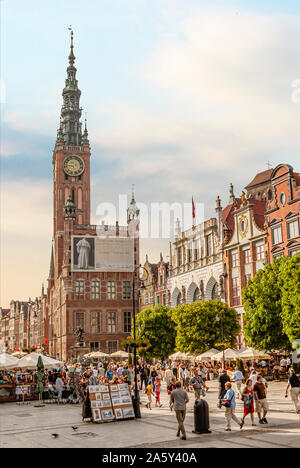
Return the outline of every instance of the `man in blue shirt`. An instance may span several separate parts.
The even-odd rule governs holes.
[[[114,372],[113,371],[111,367],[112,366],[109,366],[106,372],[106,374],[110,381],[111,380],[112,380]]]
[[[236,403],[235,398],[235,393],[231,387],[231,383],[227,382],[225,385],[226,393],[222,401],[223,402],[227,401],[229,405],[225,407],[225,415],[227,423],[227,427],[226,427],[225,431],[231,431],[231,419],[236,422],[236,424],[240,426],[241,430],[243,426],[242,421],[239,421],[235,414]]]

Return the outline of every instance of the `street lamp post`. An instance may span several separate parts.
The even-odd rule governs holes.
[[[134,350],[134,389],[133,406],[136,418],[141,418],[140,407],[140,402],[138,386],[137,377],[137,359],[136,338],[136,313],[135,308],[136,310],[135,295],[135,282],[136,272],[136,268],[133,275],[132,287],[133,307],[133,316],[134,338],[134,343],[135,341]],[[139,266],[138,269],[139,271]]]
[[[221,311],[220,316],[220,318],[217,314],[216,320],[219,321],[220,321],[221,329],[222,349],[223,353],[223,366],[225,369],[225,358],[224,341],[224,332],[223,315],[223,311]]]
[[[132,291],[133,309],[133,323],[134,331],[133,329],[134,345],[134,387],[133,406],[136,418],[141,418],[140,405],[140,399],[138,386],[137,373],[137,356],[136,335],[136,289],[138,293],[141,289],[145,289],[144,281],[140,280],[139,274],[140,268],[146,272],[146,281],[148,280],[149,274],[147,270],[140,265],[133,271]],[[137,289],[135,286],[136,280],[138,284]]]

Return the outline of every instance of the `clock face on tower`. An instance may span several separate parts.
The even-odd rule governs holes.
[[[66,174],[73,177],[79,176],[84,172],[85,168],[85,164],[83,160],[80,156],[76,155],[69,155],[64,159],[63,164],[63,169]]]

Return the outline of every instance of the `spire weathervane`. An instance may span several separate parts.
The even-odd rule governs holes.
[[[71,41],[70,49],[69,61],[70,65],[73,66],[75,59],[75,57],[73,51],[74,46],[73,43],[73,38],[74,34],[71,24],[68,29],[70,31]]]

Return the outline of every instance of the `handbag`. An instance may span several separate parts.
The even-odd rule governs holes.
[[[220,404],[226,408],[230,408],[231,406],[231,402],[233,398],[234,395],[233,395],[230,400],[225,400]]]

